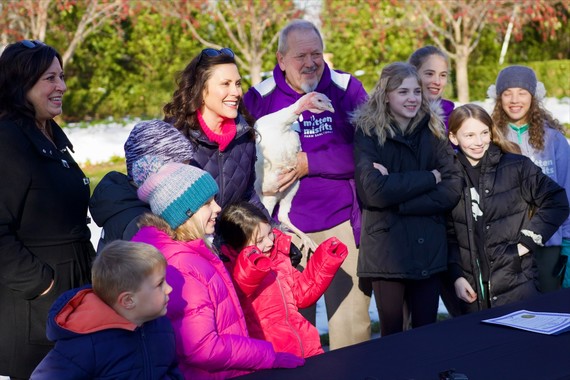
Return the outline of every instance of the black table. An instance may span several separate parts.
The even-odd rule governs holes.
[[[539,334],[502,326],[482,323],[481,320],[497,317],[522,309],[533,311],[570,313],[570,289],[565,289],[512,304],[436,323],[428,326],[350,346],[307,359],[305,366],[294,369],[276,369],[259,371],[239,378],[250,380],[258,379],[327,380],[336,379],[359,380],[410,380],[437,379],[440,372],[453,369],[468,376],[469,380],[532,380],[570,379],[570,332],[555,336]]]

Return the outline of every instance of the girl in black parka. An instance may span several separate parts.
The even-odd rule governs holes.
[[[414,67],[409,64],[398,62],[385,67],[369,100],[356,111],[353,120],[357,129],[354,148],[356,170],[354,175],[362,211],[362,232],[357,275],[371,280],[381,322],[382,336],[403,331],[404,303],[409,307],[413,328],[436,322],[439,297],[439,274],[447,270],[447,254],[445,214],[454,207],[460,196],[460,180],[458,168],[453,164],[454,153],[447,141],[443,122],[422,93],[420,79]]]
[[[461,199],[451,213],[449,235],[449,269],[463,313],[467,313],[516,301],[538,294],[536,265],[533,255],[533,250],[544,245],[568,216],[569,210],[565,190],[548,177],[529,158],[512,152],[520,152],[517,145],[506,140],[483,108],[473,104],[467,104],[454,110],[449,119],[449,140],[459,148],[457,155],[463,176],[463,190]]]

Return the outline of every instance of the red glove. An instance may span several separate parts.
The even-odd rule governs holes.
[[[274,361],[271,368],[295,368],[304,365],[305,361],[304,358],[299,357],[293,354],[285,352],[276,352]]]
[[[255,246],[248,246],[242,250],[240,255],[242,260],[248,260],[254,264],[258,269],[262,270],[266,270],[271,267],[271,260],[266,256]]]
[[[348,253],[347,246],[335,237],[331,237],[319,245],[316,250],[314,254],[323,254],[327,253],[336,256],[345,257]]]

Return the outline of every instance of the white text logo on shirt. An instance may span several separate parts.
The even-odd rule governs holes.
[[[531,157],[532,161],[538,166],[542,169],[543,173],[549,176],[553,175],[555,172],[554,164],[553,160],[545,160],[534,157]]]
[[[332,116],[326,116],[320,117],[317,115],[312,115],[309,120],[302,121],[303,129],[303,137],[308,138],[318,137],[327,134],[333,133],[332,120]]]

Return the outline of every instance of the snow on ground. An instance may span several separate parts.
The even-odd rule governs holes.
[[[70,127],[65,130],[74,147],[75,152],[73,155],[76,161],[82,164],[92,163],[91,164],[106,162],[113,156],[124,157],[123,145],[133,127],[139,120],[135,120],[125,123],[109,123],[92,125],[87,127]],[[548,98],[544,100],[544,104],[549,111],[562,123],[570,123],[570,98],[564,98],[560,100],[553,98]],[[326,309],[322,297],[317,306],[317,327],[320,333],[324,333],[328,331],[326,315]],[[100,234],[100,228],[92,222],[90,226],[92,233],[92,240],[95,247]],[[378,321],[378,316],[374,299],[371,300],[370,313],[372,320]],[[485,108],[488,112],[492,112],[493,101],[489,99],[483,102],[474,102]],[[440,312],[448,312],[440,300]]]
[[[73,155],[77,162],[81,164],[90,163],[99,163],[108,161],[111,157],[115,156],[124,157],[123,145],[133,127],[139,120],[136,120],[125,123],[113,123],[97,124],[86,127],[76,127],[66,128],[66,132],[71,141],[74,146],[75,153]],[[547,98],[542,102],[548,110],[563,124],[570,124],[570,98],[566,97],[561,99],[551,98]],[[490,98],[482,102],[472,102],[480,105],[491,113],[494,103]],[[458,106],[462,103],[455,103]]]

